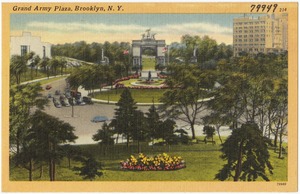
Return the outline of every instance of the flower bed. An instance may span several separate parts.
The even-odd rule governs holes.
[[[132,79],[138,79],[140,76],[137,74],[133,74],[135,75],[131,75],[127,77],[123,77],[114,81],[113,84],[114,85],[122,81],[124,81]]]
[[[159,77],[161,79],[165,79],[169,76],[166,75],[162,75],[161,73],[157,73],[157,77]]]
[[[141,153],[136,157],[132,155],[125,161],[121,161],[120,164],[121,165],[121,169],[128,170],[151,171],[164,170],[176,170],[181,169],[186,167],[185,162],[181,157],[175,157],[177,156],[172,157],[165,153],[157,155],[153,157],[148,157]]]

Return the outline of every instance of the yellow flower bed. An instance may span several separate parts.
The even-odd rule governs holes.
[[[186,167],[185,162],[181,157],[175,157],[177,156],[172,157],[165,153],[157,155],[153,157],[148,157],[142,153],[141,153],[136,157],[132,155],[125,161],[121,161],[120,163],[121,165],[121,169],[130,170],[146,170],[144,171],[151,170],[174,170],[181,169]]]

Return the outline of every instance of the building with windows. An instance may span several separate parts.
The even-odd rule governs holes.
[[[51,58],[51,44],[47,42],[43,42],[41,41],[41,37],[36,36],[32,36],[30,32],[23,32],[22,36],[11,36],[10,39],[10,56],[15,55],[20,55],[22,56],[30,52],[33,52],[41,58],[45,58],[46,57]]]
[[[234,56],[238,56],[240,52],[244,52],[256,54],[260,52],[265,53],[273,52],[278,53],[288,50],[288,14],[272,14],[270,15],[263,16],[256,18],[250,17],[246,17],[234,18],[233,25],[233,42]]]

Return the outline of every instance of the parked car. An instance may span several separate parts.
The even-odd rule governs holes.
[[[69,104],[72,106],[76,105],[76,100],[73,98],[68,98]]]
[[[81,92],[79,92],[74,90],[73,89],[70,93],[72,97],[73,97],[77,99],[81,98]]]
[[[71,96],[70,92],[65,92],[66,99],[67,97],[68,99],[73,97]]]
[[[69,107],[70,105],[67,99],[65,98],[63,99],[60,100],[60,101],[63,107],[64,106]]]
[[[90,121],[93,122],[97,123],[100,122],[104,122],[108,120],[109,119],[105,116],[96,116]]]
[[[49,90],[53,87],[50,85],[46,85],[45,89],[48,90]]]
[[[57,108],[61,108],[63,106],[58,102],[60,101],[56,101],[54,104],[55,107]]]
[[[53,98],[53,102],[55,107],[57,108],[61,108],[62,107],[59,101],[55,98]]]
[[[60,98],[60,101],[65,99],[66,98],[65,95],[60,95],[59,100]]]
[[[93,104],[93,102],[91,98],[86,96],[85,95],[82,99],[82,101],[86,103],[87,104]]]
[[[47,97],[50,98],[52,98],[52,94],[50,93],[48,93]]]
[[[76,100],[76,104],[79,105],[86,105],[86,103],[81,100],[81,98],[77,99]]]

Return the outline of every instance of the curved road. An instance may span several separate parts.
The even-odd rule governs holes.
[[[99,128],[100,130],[103,123],[94,123],[90,120],[95,116],[99,115],[102,116],[106,116],[110,119],[112,119],[114,115],[115,110],[117,107],[112,104],[99,104],[95,103],[92,105],[74,106],[74,117],[72,117],[72,107],[68,107],[56,108],[53,104],[52,99],[50,99],[49,106],[45,108],[45,112],[62,120],[69,123],[75,127],[75,133],[78,137],[75,144],[87,144],[96,143],[92,140],[92,136],[96,133]],[[60,97],[54,95],[55,90],[59,90],[63,93],[65,90],[66,84],[65,79],[60,79],[47,84],[42,85],[43,89],[48,84],[52,86],[51,90],[46,90],[43,92],[45,96],[49,93],[56,97]],[[231,131],[224,127],[225,128],[221,128],[221,135],[225,136],[230,135]],[[202,130],[203,126],[199,125],[200,126],[195,126],[195,131],[196,135],[202,135]],[[144,112],[148,112],[149,106],[138,106],[138,109]],[[176,121],[178,127],[186,126],[186,123],[180,121]],[[191,130],[187,130],[189,134],[191,134]],[[189,128],[188,126],[183,128]]]

